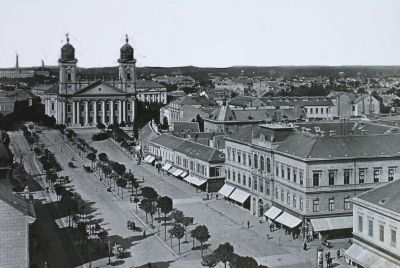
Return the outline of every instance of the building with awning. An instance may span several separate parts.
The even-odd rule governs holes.
[[[220,194],[227,198],[228,198],[235,189],[236,188],[232,186],[227,184],[224,184],[218,192]]]
[[[250,194],[236,187],[229,197],[229,199],[233,200],[238,203],[244,207],[248,208],[250,202],[249,201]]]
[[[168,163],[164,164],[165,165],[161,168],[165,171],[168,171],[172,166],[172,164]]]
[[[180,169],[178,168],[171,174],[177,177],[184,172]]]
[[[318,218],[314,218],[310,219],[313,229],[313,231],[319,233],[320,239],[324,240],[328,239],[333,236],[336,237],[341,237],[339,236],[347,237],[351,236],[353,225],[353,216],[346,216],[344,217],[340,217]],[[339,235],[340,232],[343,235]]]
[[[190,174],[190,175],[184,178],[185,181],[189,183],[199,187],[200,186],[206,183],[207,181],[207,180],[199,178],[200,177],[195,176]]]
[[[374,268],[396,268],[400,267],[400,263],[394,258],[388,259],[381,255],[381,253],[372,251],[358,244],[355,243],[350,246],[350,248],[345,251],[344,255],[346,259],[347,263],[352,264],[355,266],[359,265],[363,267]]]
[[[183,171],[179,176],[179,177],[184,178],[187,176],[188,176],[188,172],[187,171]]]
[[[271,220],[275,220],[282,212],[282,210],[274,206],[271,206],[264,214],[264,216]]]
[[[357,267],[369,267],[373,268],[388,267],[400,267],[400,194],[400,180],[395,180],[357,196],[352,199],[353,207],[353,244],[344,254],[347,263]]]
[[[178,169],[176,167],[172,167],[167,171],[171,174],[172,174]]]
[[[144,162],[151,164],[154,162],[155,158],[155,157],[151,155],[147,155],[144,159]]]
[[[278,216],[275,220],[277,222],[291,229],[292,229],[300,225],[302,221],[302,220],[284,211],[283,213]]]

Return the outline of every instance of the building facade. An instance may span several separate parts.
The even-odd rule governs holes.
[[[400,247],[399,243],[400,237],[400,211],[399,207],[400,201],[398,193],[400,189],[400,181],[397,180],[362,194],[352,199],[353,207],[353,243],[345,253],[346,261],[356,267],[379,267],[392,268],[400,266]]]
[[[298,223],[302,222],[313,225],[314,231],[328,239],[334,230],[336,235],[349,235],[352,211],[350,199],[355,196],[377,186],[399,178],[400,143],[397,135],[343,136],[330,136],[323,137],[306,133],[299,133],[283,128],[274,128],[270,126],[259,126],[240,131],[235,135],[226,138],[226,152],[227,156],[225,165],[226,183],[231,186],[238,187],[249,194],[250,202],[249,211],[254,215],[263,216],[270,207],[275,207],[299,219]]]
[[[45,97],[45,114],[55,117],[57,124],[65,124],[69,126],[95,126],[99,123],[108,124],[126,122],[126,123],[133,122],[135,118],[136,101],[138,96],[141,101],[166,103],[166,89],[153,81],[138,81],[139,87],[137,87],[135,61],[133,48],[129,44],[128,36],[125,43],[120,49],[119,68],[119,77],[110,81],[100,80],[95,81],[79,80],[77,74],[77,60],[75,57],[75,49],[70,43],[67,35],[67,42],[61,49],[61,56],[59,60],[59,83],[47,91]]]

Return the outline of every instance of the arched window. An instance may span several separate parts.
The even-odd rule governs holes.
[[[265,171],[265,169],[264,156],[260,156],[260,169],[263,171]]]
[[[131,80],[131,74],[129,70],[127,73],[127,80]]]
[[[271,173],[271,167],[270,158],[267,158],[267,173]]]
[[[67,81],[71,81],[72,79],[72,75],[70,70],[68,70],[67,73]]]
[[[256,168],[257,170],[258,166],[258,158],[257,154],[254,154],[254,168]]]

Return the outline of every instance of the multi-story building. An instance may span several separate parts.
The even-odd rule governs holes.
[[[289,227],[296,227],[292,224],[311,223],[314,231],[328,238],[333,230],[336,236],[342,231],[343,236],[350,233],[352,213],[350,199],[355,196],[382,184],[399,178],[400,142],[399,135],[322,136],[309,133],[292,132],[288,127],[265,125],[254,127],[248,127],[231,136],[226,138],[226,183],[233,187],[237,187],[246,192],[251,200],[249,208],[254,215],[262,216],[265,211],[268,216],[268,209],[283,211],[293,217]]]
[[[77,74],[77,60],[75,57],[75,49],[70,43],[67,35],[67,42],[61,49],[61,56],[59,60],[59,83],[47,91],[45,97],[45,113],[56,118],[56,122],[60,124],[65,124],[69,126],[96,126],[99,121],[105,124],[119,123],[124,122],[133,122],[135,117],[135,102],[137,98],[142,101],[151,102],[166,103],[166,88],[153,81],[140,81],[136,82],[136,73],[134,51],[128,42],[128,37],[126,37],[126,43],[120,48],[119,71],[119,78],[110,81],[100,80],[95,81],[79,80]]]
[[[215,192],[219,190],[224,183],[225,176],[223,167],[225,159],[225,155],[221,152],[215,149],[202,144],[180,138],[168,134],[164,134],[155,138],[149,142],[149,149],[150,157],[148,162],[154,161],[157,157],[163,165],[163,169],[175,176],[182,179],[200,189],[209,192]]]
[[[352,199],[353,207],[353,243],[345,253],[346,261],[356,267],[382,267],[389,268],[400,267],[400,246],[398,241],[400,241],[400,198],[399,194],[400,188],[400,180],[397,180],[362,194]]]

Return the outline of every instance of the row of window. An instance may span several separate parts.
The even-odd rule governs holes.
[[[298,183],[301,185],[303,185],[304,176],[304,172],[302,169],[298,169],[294,167],[293,167],[277,162],[275,166],[275,175],[293,182]]]
[[[328,211],[335,211],[336,207],[335,206],[335,201],[334,197],[328,199]],[[313,212],[319,212],[320,210],[320,202],[319,198],[317,198],[313,200]],[[346,210],[350,210],[351,208],[350,197],[348,196],[344,198],[344,204],[343,209]]]
[[[250,154],[243,152],[235,150],[236,149],[227,148],[227,160],[228,160],[252,167],[256,169],[270,173],[271,171],[271,158],[267,157],[262,156],[264,155],[258,156],[258,154]]]
[[[395,248],[397,247],[397,230],[394,228],[390,228],[390,245]],[[381,242],[385,242],[385,226],[384,224],[379,222],[378,224],[379,232],[378,234],[380,243]],[[371,218],[367,218],[368,226],[368,236],[372,237],[373,239],[374,235],[374,228],[375,224],[373,219]],[[363,224],[364,220],[362,215],[358,215],[358,231],[363,234],[364,228]]]
[[[328,170],[328,184],[331,186],[337,184],[338,179],[337,170]],[[373,168],[373,183],[377,183],[382,181],[382,177],[383,171],[382,167]],[[358,173],[358,184],[362,184],[366,182],[366,175],[369,169],[365,168],[359,168]],[[345,169],[343,172],[343,184],[350,184],[351,176],[352,178],[353,169]],[[322,171],[313,171],[313,186],[320,186],[320,182],[322,174]],[[394,180],[394,175],[398,167],[393,166],[388,168],[387,179],[389,182]]]
[[[316,108],[311,107],[309,108],[305,108],[305,112],[310,114],[314,114],[314,110],[315,112],[315,114],[324,114],[324,108],[320,107],[322,108],[314,107]],[[329,108],[325,108],[325,114],[329,114]]]
[[[249,176],[247,178],[246,174],[242,174],[238,172],[236,173],[234,170],[226,169],[225,172],[227,180],[231,180],[236,183],[237,181],[237,184],[242,184],[242,185],[252,189],[252,190],[257,191],[261,193],[265,193],[266,195],[270,195],[270,181],[266,180],[262,178],[253,177]]]

